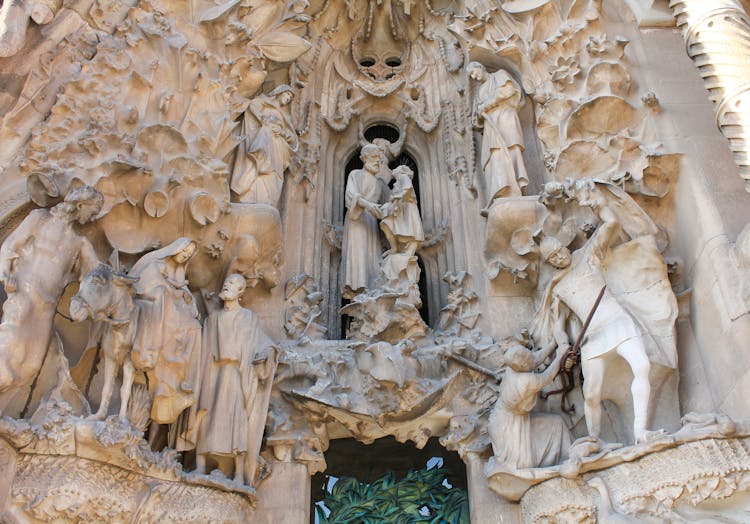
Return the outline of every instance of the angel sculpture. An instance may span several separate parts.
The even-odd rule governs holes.
[[[288,113],[283,107],[288,105],[293,98],[292,88],[287,85],[282,85],[273,90],[269,95],[262,95],[251,100],[243,120],[243,132],[247,137],[241,146],[234,164],[230,186],[233,192],[237,194],[241,202],[252,203],[263,203],[278,207],[284,180],[284,173],[291,164],[292,154],[298,150],[298,139]]]

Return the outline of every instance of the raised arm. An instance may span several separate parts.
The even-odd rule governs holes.
[[[534,354],[535,359],[534,364],[534,368],[536,368],[542,364],[554,351],[558,345],[558,341],[553,339],[548,344],[538,351],[537,350]]]
[[[560,369],[561,361],[568,351],[565,349],[559,348],[553,361],[544,372],[537,374],[540,386],[539,389],[545,387],[551,383],[557,375]]]

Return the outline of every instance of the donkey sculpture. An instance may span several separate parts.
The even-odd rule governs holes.
[[[136,368],[131,359],[131,352],[136,335],[137,327],[138,308],[134,298],[135,292],[133,284],[138,280],[115,271],[107,265],[101,264],[82,279],[78,293],[71,300],[70,311],[73,321],[82,321],[90,317],[95,323],[95,337],[99,339],[104,356],[104,382],[99,410],[90,418],[101,420],[107,416],[115,381],[120,366],[123,370],[123,379],[120,391],[121,403],[119,417],[125,420]]]

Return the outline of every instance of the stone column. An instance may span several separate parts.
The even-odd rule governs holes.
[[[252,521],[257,524],[308,524],[310,520],[310,477],[307,466],[303,464],[289,461],[290,462],[271,462],[271,475],[261,483],[258,489],[258,509]]]
[[[718,126],[730,142],[730,146],[741,175],[746,180],[746,188],[750,193],[750,19],[737,0],[671,0],[670,5],[677,20],[677,25],[683,28],[688,54],[694,62],[704,80],[704,84],[714,105]]]
[[[510,502],[489,489],[484,471],[484,465],[486,460],[476,453],[467,453],[466,466],[467,470],[468,492],[470,511],[470,519],[472,524],[521,524],[519,505]]]

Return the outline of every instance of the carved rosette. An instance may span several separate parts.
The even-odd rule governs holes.
[[[688,54],[694,62],[704,80],[704,84],[714,105],[718,126],[729,141],[734,158],[746,183],[746,190],[750,192],[750,131],[750,70],[747,66],[750,55],[750,19],[737,0],[723,0],[708,2],[701,0],[672,0],[670,4],[677,19],[677,24],[683,28]]]

